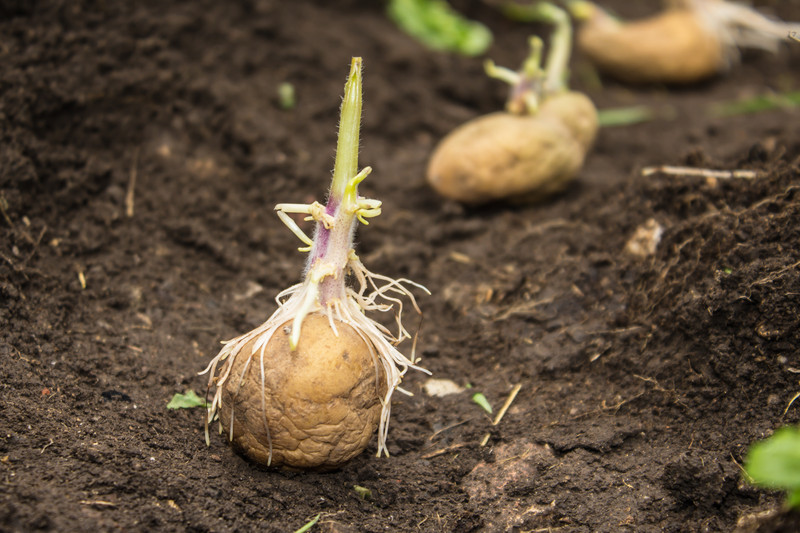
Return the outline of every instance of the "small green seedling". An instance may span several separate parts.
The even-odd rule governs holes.
[[[783,490],[787,492],[787,505],[792,508],[800,508],[800,427],[794,426],[788,426],[779,429],[769,438],[752,445],[745,460],[744,469],[749,481],[755,485],[766,488]]]
[[[493,38],[489,29],[479,22],[468,20],[457,12],[444,0],[390,0],[387,10],[388,16],[404,31],[431,49],[449,51],[471,56],[479,55],[485,52],[491,44]]]
[[[491,415],[494,412],[491,405],[483,393],[478,392],[472,395],[472,401],[482,408],[487,414]]]
[[[354,485],[354,490],[359,497],[363,500],[368,500],[372,498],[371,490],[365,487],[357,485]]]
[[[281,109],[286,110],[292,110],[296,105],[296,95],[294,86],[288,82],[283,82],[278,87],[278,104]]]
[[[207,407],[207,403],[205,399],[200,397],[191,389],[187,389],[184,394],[178,393],[175,394],[167,405],[167,409],[187,409],[199,407]]]

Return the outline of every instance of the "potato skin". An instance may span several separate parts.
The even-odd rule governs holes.
[[[669,83],[678,84],[695,82],[713,76],[725,67],[725,52],[721,40],[699,20],[697,15],[688,9],[672,9],[646,19],[618,24],[597,18],[588,21],[580,27],[577,36],[577,46],[599,70],[623,81],[634,83]]]
[[[240,378],[255,341],[245,344],[235,359],[230,377],[223,386],[220,417],[225,437],[230,434],[231,407],[233,407],[233,447],[257,463],[267,464],[269,455],[269,441],[265,427],[264,404],[271,439],[272,451],[272,466],[328,469],[343,464],[363,451],[377,428],[381,410],[380,398],[387,392],[381,363],[373,357],[368,346],[350,325],[336,321],[339,337],[335,336],[326,317],[315,313],[305,318],[296,351],[289,350],[289,321],[280,326],[267,344],[264,356],[264,383],[262,389],[260,352],[255,353],[240,385]]]
[[[497,112],[474,119],[455,129],[439,143],[428,165],[427,178],[432,187],[444,196],[468,204],[479,204],[504,199],[520,202],[537,201],[563,189],[582,167],[588,149],[594,140],[598,126],[596,108],[585,95],[575,92],[566,92],[547,97],[535,116],[521,116],[503,112]]]

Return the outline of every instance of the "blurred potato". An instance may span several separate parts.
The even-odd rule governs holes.
[[[535,115],[518,115],[505,112],[498,112],[476,118],[455,129],[441,141],[433,153],[427,169],[427,181],[441,195],[466,204],[479,204],[504,199],[518,202],[537,201],[564,189],[581,168],[588,150],[595,138],[598,127],[596,108],[584,94],[569,91],[553,95],[545,100]]]

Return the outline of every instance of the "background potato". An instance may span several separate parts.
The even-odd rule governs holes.
[[[568,128],[573,138],[578,141],[585,151],[589,149],[595,140],[599,125],[596,108],[592,102],[585,94],[574,91],[567,91],[549,96],[541,107],[537,116],[541,117],[550,117],[560,122]]]
[[[695,12],[685,9],[673,9],[643,20],[623,23],[604,19],[589,21],[579,28],[577,39],[578,48],[602,71],[624,81],[643,83],[647,82],[690,83],[713,75],[723,69],[726,63],[725,49],[714,29],[706,26]]]
[[[289,321],[280,326],[266,345],[263,359],[264,377],[262,384],[260,351],[248,357],[253,348],[253,341],[244,346],[234,361],[230,379],[224,384],[220,417],[224,432],[228,436],[233,416],[233,446],[257,463],[268,464],[271,444],[272,452],[271,464],[298,468],[333,467],[344,463],[363,451],[377,427],[381,410],[380,398],[387,392],[382,367],[362,338],[347,324],[337,321],[338,336],[331,330],[327,317],[314,313],[305,318],[298,347],[292,352],[289,347]]]
[[[457,128],[441,141],[430,160],[427,173],[428,182],[443,196],[469,204],[477,204],[507,198],[522,201],[533,201],[562,190],[581,168],[587,151],[595,137],[598,125],[596,111],[590,100],[582,94],[573,91],[551,96],[544,102],[536,115],[516,115],[505,112],[497,112],[474,119]]]

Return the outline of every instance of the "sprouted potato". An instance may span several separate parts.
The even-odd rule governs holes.
[[[278,217],[307,245],[300,250],[309,253],[304,281],[281,292],[277,297],[279,307],[263,325],[226,343],[204,372],[209,372],[209,387],[217,386],[206,416],[206,438],[208,443],[208,424],[219,418],[220,429],[237,449],[259,464],[297,468],[333,468],[363,451],[378,427],[378,455],[388,455],[386,444],[392,396],[409,368],[422,370],[412,352],[410,360],[396,346],[410,336],[402,323],[402,297],[407,297],[419,313],[419,309],[407,284],[428,291],[424,287],[405,279],[396,280],[367,271],[352,247],[356,225],[380,214],[381,202],[358,196],[358,185],[372,171],[369,167],[357,172],[361,100],[361,58],[353,58],[343,101],[333,180],[326,204],[277,204]],[[365,315],[368,311],[395,312],[397,330],[396,334]],[[287,213],[302,213],[317,222],[313,240],[309,238]],[[348,277],[355,279],[355,288],[345,283]]]
[[[586,95],[566,89],[566,72],[570,54],[572,33],[568,15],[562,10],[548,3],[538,3],[532,12],[537,18],[556,24],[545,68],[541,69],[542,41],[537,37],[530,38],[531,53],[519,73],[497,66],[489,60],[486,64],[487,75],[509,82],[512,87],[505,111],[492,113],[472,120],[455,129],[438,144],[428,164],[427,179],[433,188],[443,196],[468,204],[478,204],[506,199],[517,202],[537,201],[564,189],[582,167],[587,152],[594,140],[598,128],[597,111]]]
[[[674,0],[669,8],[649,18],[627,22],[618,20],[593,3],[579,0],[568,3],[573,15],[582,22],[577,33],[577,46],[599,70],[623,81],[641,83],[690,83],[702,80],[724,71],[738,60],[740,48],[759,48],[775,52],[779,42],[787,40],[790,33],[800,29],[800,25],[771,19],[746,6],[722,0]]]

